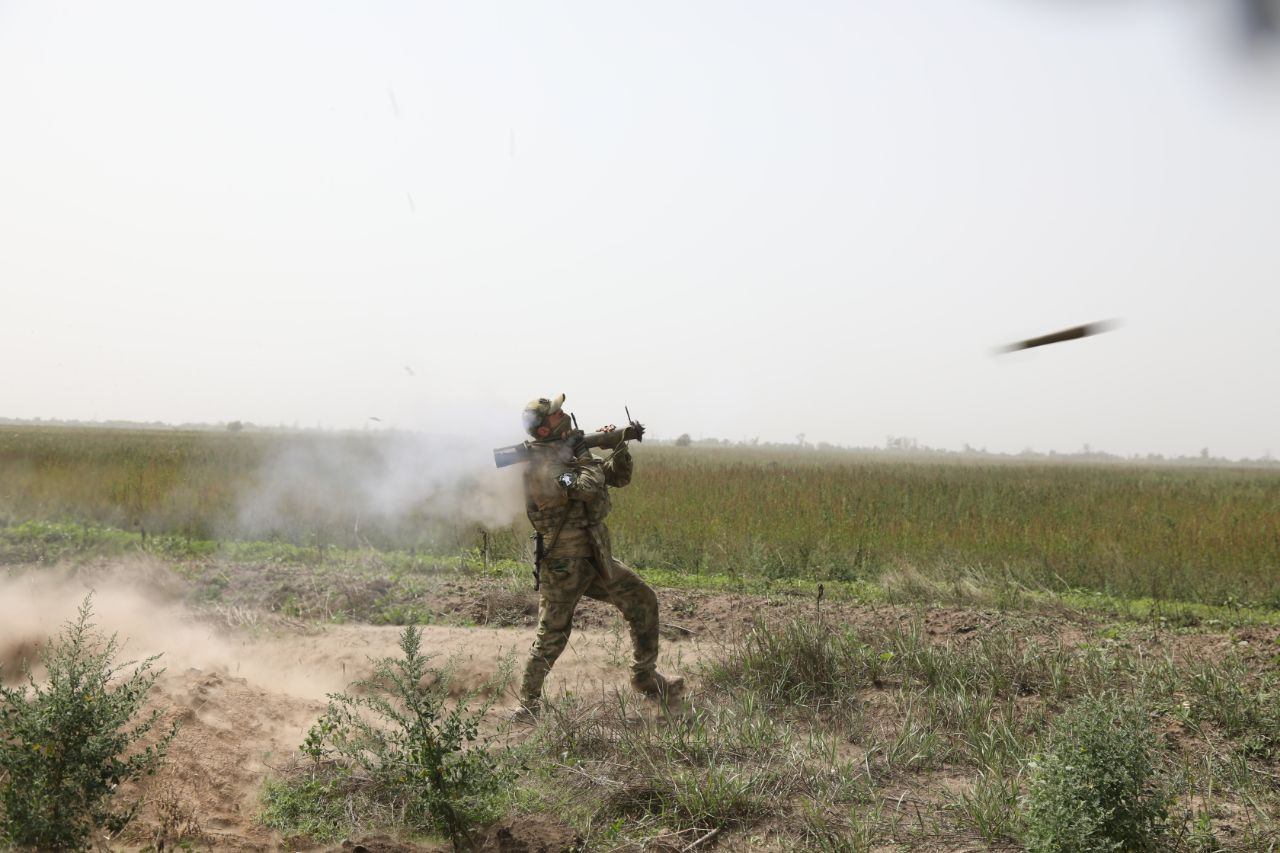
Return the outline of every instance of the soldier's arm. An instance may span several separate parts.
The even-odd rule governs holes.
[[[587,501],[606,493],[606,474],[598,462],[578,463],[565,467],[556,478],[556,482],[562,492],[571,500]]]
[[[614,487],[625,487],[631,480],[634,467],[633,459],[626,444],[622,444],[618,449],[604,464],[605,478],[607,485]]]

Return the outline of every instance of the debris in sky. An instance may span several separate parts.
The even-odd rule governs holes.
[[[1023,340],[1000,347],[996,350],[997,354],[1011,352],[1088,337],[1114,329],[1120,324],[1114,320],[1107,320],[1072,327],[1038,337]]]
[[[411,193],[406,193],[410,209],[412,213],[416,215],[416,205],[414,201],[413,197]]]
[[[396,97],[393,89],[388,86],[387,91],[395,118],[400,119],[400,114]]]
[[[404,369],[409,376],[414,376],[416,375],[412,368],[406,365]]]
[[[377,417],[371,415],[368,419],[372,421],[380,423],[381,419]]]

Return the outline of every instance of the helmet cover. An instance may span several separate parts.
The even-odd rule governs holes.
[[[541,438],[537,432],[547,418],[556,413],[561,411],[565,398],[563,393],[553,398],[538,398],[529,402],[525,407],[522,413],[522,423],[526,432],[534,438]],[[567,419],[562,419],[561,424],[567,423]]]

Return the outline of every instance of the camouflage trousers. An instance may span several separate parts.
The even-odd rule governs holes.
[[[611,580],[604,581],[591,558],[547,559],[542,567],[538,627],[522,682],[521,699],[532,704],[540,699],[545,678],[567,645],[571,633],[573,614],[582,595],[598,600],[609,602],[619,609],[629,626],[633,649],[632,679],[653,673],[656,668],[659,642],[657,595],[633,570],[617,560],[612,560]]]

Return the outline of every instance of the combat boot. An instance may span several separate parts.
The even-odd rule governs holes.
[[[684,686],[684,679],[680,677],[669,679],[656,671],[634,674],[632,680],[633,688],[648,698],[666,701],[682,694]]]
[[[515,709],[510,713],[509,720],[514,723],[522,725],[534,725],[540,716],[541,710],[541,703],[539,699],[534,699],[530,700],[521,700]]]

